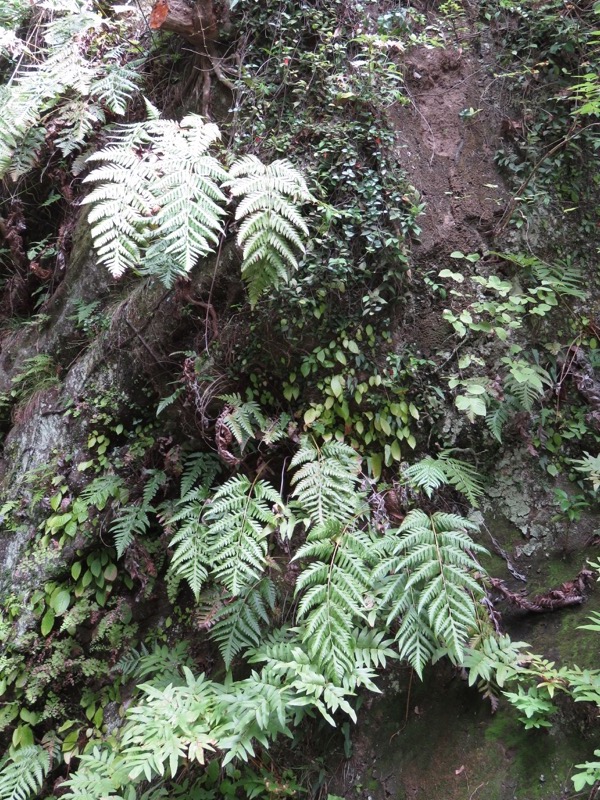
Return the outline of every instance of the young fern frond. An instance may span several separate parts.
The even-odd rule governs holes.
[[[117,498],[122,499],[126,497],[127,493],[123,479],[119,476],[115,474],[105,474],[97,477],[90,482],[82,491],[80,497],[88,505],[94,506],[99,510],[103,510],[110,498]]]
[[[228,185],[233,198],[241,198],[234,218],[241,223],[236,239],[243,252],[242,275],[248,284],[249,298],[252,305],[256,303],[261,293],[267,288],[285,282],[298,267],[297,253],[304,253],[303,238],[308,236],[308,229],[297,207],[300,203],[315,202],[301,174],[287,160],[278,160],[267,166],[250,154],[237,160],[230,169]]]
[[[235,438],[242,451],[250,439],[256,438],[258,432],[262,431],[266,424],[266,419],[258,403],[254,401],[243,402],[239,394],[223,395],[219,397],[230,407],[230,411],[223,417],[223,421]]]
[[[219,462],[212,454],[200,452],[191,454],[186,458],[180,484],[180,495],[182,502],[185,502],[186,497],[194,485],[198,483],[207,488],[212,486],[216,477],[221,470],[221,466]]]
[[[513,409],[510,402],[505,401],[499,404],[494,410],[487,414],[486,419],[486,424],[491,433],[498,442],[502,444],[502,433],[504,426],[511,416]]]
[[[0,800],[27,800],[38,793],[50,768],[50,758],[48,753],[43,747],[35,745],[29,745],[16,749],[10,749],[0,762]]]
[[[444,648],[456,663],[461,663],[465,646],[470,634],[477,626],[475,599],[483,596],[483,589],[473,574],[481,574],[481,568],[471,553],[486,553],[485,549],[472,540],[467,531],[477,529],[473,523],[453,514],[435,513],[430,517],[419,510],[412,510],[407,516],[398,530],[388,530],[379,547],[382,559],[374,570],[374,578],[382,581],[381,594],[390,608],[388,622],[392,615],[401,614],[401,627],[397,636],[400,652],[409,659],[420,675],[424,663],[431,655],[436,644]],[[430,639],[428,629],[433,635]]]
[[[118,514],[110,529],[113,535],[118,558],[120,558],[133,541],[134,537],[146,533],[150,525],[150,514],[155,512],[152,502],[166,479],[165,473],[159,470],[152,470],[148,481],[146,482],[141,500],[126,507]]]

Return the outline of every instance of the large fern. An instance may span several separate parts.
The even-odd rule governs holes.
[[[106,265],[114,277],[119,277],[126,269],[141,266],[142,262],[169,285],[178,274],[187,274],[199,258],[212,250],[221,231],[222,204],[227,200],[218,185],[227,178],[226,172],[207,149],[221,136],[215,124],[205,123],[198,115],[188,115],[180,123],[158,119],[154,110],[150,108],[150,117],[147,121],[118,128],[113,134],[109,145],[89,158],[90,163],[101,162],[84,180],[98,185],[83,202],[93,206],[88,216],[95,246],[101,262]]]
[[[248,285],[250,303],[254,305],[265,288],[287,281],[289,277],[298,267],[298,253],[304,253],[303,237],[308,237],[308,229],[297,207],[301,204],[314,201],[300,172],[288,160],[281,160],[265,165],[253,155],[247,155],[237,160],[230,169],[229,185],[232,196],[240,199],[234,218],[241,223],[236,240],[243,251],[242,274]]]
[[[472,554],[487,552],[484,548],[473,541],[468,532],[477,529],[472,522],[453,514],[435,513],[430,517],[420,510],[412,510],[407,516],[398,530],[388,530],[378,547],[383,560],[374,568],[374,578],[381,580],[381,601],[387,608],[387,623],[391,624],[395,618],[400,618],[400,627],[396,636],[401,655],[407,659],[419,674],[437,647],[442,647],[455,662],[461,663],[468,638],[477,625],[476,600],[484,595],[482,586],[474,576],[483,572]]]

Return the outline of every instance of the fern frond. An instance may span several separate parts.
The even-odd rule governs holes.
[[[243,402],[239,394],[230,394],[219,397],[232,409],[222,418],[225,424],[234,436],[242,451],[250,439],[256,438],[258,433],[266,426],[266,420],[259,404],[254,401]]]
[[[229,669],[233,658],[241,651],[259,645],[263,637],[263,630],[270,622],[269,612],[273,610],[275,603],[275,588],[271,580],[265,577],[257,586],[253,587],[242,597],[226,599],[215,617],[215,622],[210,631],[210,636],[218,645],[227,669]]]
[[[431,661],[438,646],[438,641],[427,620],[415,607],[410,607],[406,614],[402,618],[396,636],[400,657],[406,660],[422,679],[424,666]]]
[[[210,453],[199,452],[191,454],[186,458],[180,484],[180,495],[183,502],[194,485],[200,482],[201,486],[209,488],[212,485],[221,468],[220,462]]]
[[[142,74],[140,68],[142,63],[139,59],[122,64],[123,54],[123,48],[119,47],[105,54],[103,61],[104,67],[101,76],[92,81],[90,87],[90,96],[96,101],[105,105],[111,113],[118,115],[124,115],[130,102],[138,92]]]
[[[122,740],[122,752],[123,764],[131,781],[143,777],[149,781],[158,776],[175,776],[180,762],[185,759],[204,763],[205,752],[214,751],[214,740],[211,729],[210,720],[214,694],[212,684],[202,675],[194,677],[189,669],[184,667],[185,685],[169,685],[161,689],[148,682],[139,687],[143,694],[141,702],[129,710]]]
[[[236,476],[227,481],[215,494],[210,505],[205,512],[203,520],[208,526],[206,534],[207,548],[213,575],[233,596],[242,595],[261,579],[266,568],[267,543],[266,538],[277,526],[278,520],[274,509],[283,508],[284,504],[279,494],[267,483],[260,481],[253,484],[244,476]]]
[[[108,502],[109,498],[123,497],[123,492],[125,485],[123,479],[119,476],[115,474],[105,474],[97,477],[88,484],[82,491],[80,497],[87,505],[94,506],[99,510],[103,510]]]
[[[510,402],[502,402],[496,408],[486,416],[486,425],[494,437],[498,442],[502,443],[502,432],[505,424],[510,418],[512,409]]]
[[[358,619],[366,619],[368,609],[367,598],[370,593],[373,541],[368,533],[346,526],[336,520],[331,520],[324,525],[313,528],[309,534],[306,542],[298,551],[293,559],[317,558],[303,569],[296,582],[296,595],[300,597],[297,616],[301,623],[301,636],[312,658],[321,665],[330,678],[339,681],[353,670],[353,654],[354,649],[353,630]]]
[[[110,531],[114,538],[114,543],[117,553],[117,558],[121,558],[125,551],[131,544],[136,535],[142,535],[146,532],[150,525],[150,520],[147,507],[140,501],[128,506],[120,511],[115,520],[111,526]]]
[[[472,506],[477,507],[478,503],[477,498],[483,495],[483,488],[481,476],[475,468],[467,462],[450,457],[451,450],[445,450],[440,452],[439,457],[448,482],[464,495]]]
[[[30,745],[16,749],[12,749],[0,760],[0,800],[27,800],[38,793],[50,768],[50,759],[48,753],[42,746]]]
[[[94,206],[88,215],[95,247],[101,260],[116,278],[127,269],[142,264],[144,257],[156,266],[157,260],[172,259],[181,273],[188,273],[199,258],[212,251],[221,230],[222,207],[226,199],[218,186],[228,177],[217,160],[207,154],[207,150],[220,136],[218,128],[195,115],[189,115],[180,122],[151,118],[143,122],[118,128],[112,138],[111,144],[88,159],[91,163],[99,161],[104,165],[90,172],[85,181],[99,184],[83,202]]]
[[[289,276],[298,268],[297,253],[304,253],[303,237],[308,237],[308,229],[297,207],[301,203],[314,202],[303,177],[288,161],[280,160],[266,166],[254,156],[249,155],[238,159],[230,169],[228,185],[233,198],[240,198],[235,217],[241,224],[238,232],[237,241],[243,252],[242,275],[248,285],[250,303],[254,306],[261,293],[267,288],[288,280]]]
[[[467,531],[476,530],[474,523],[452,514],[436,513],[430,517],[420,510],[412,510],[407,516],[399,529],[387,531],[379,546],[383,558],[374,570],[374,577],[383,581],[383,593],[386,603],[402,614],[401,626],[397,638],[401,654],[411,653],[411,662],[419,672],[437,645],[445,647],[450,655],[457,663],[461,662],[468,637],[477,624],[475,600],[483,595],[483,589],[474,575],[481,575],[482,569],[471,554],[486,552],[485,548],[473,542]],[[406,595],[410,592],[410,605]]]
[[[432,496],[434,490],[447,483],[447,477],[442,465],[437,458],[431,456],[427,456],[404,470],[403,476],[411,485],[424,491],[428,497]]]
[[[429,456],[410,466],[404,472],[404,476],[412,486],[423,490],[430,498],[434,490],[445,484],[450,484],[465,496],[474,507],[478,506],[477,498],[483,494],[481,478],[476,469],[466,462],[450,457],[451,450],[444,450],[436,457]]]
[[[203,586],[208,576],[208,568],[210,564],[210,559],[207,546],[206,527],[200,523],[196,515],[191,514],[186,522],[171,539],[170,546],[174,550],[169,569],[171,573],[187,582],[197,601]],[[171,519],[170,524],[179,519]]]
[[[302,439],[300,448],[292,460],[290,469],[299,468],[292,478],[294,487],[293,495],[308,514],[313,524],[322,526],[331,520],[346,522],[358,513],[361,507],[361,496],[357,490],[360,462],[357,454],[351,447],[335,442],[330,442],[318,447],[314,441],[306,437]]]
[[[69,790],[62,796],[67,800],[119,800],[122,796],[119,790],[127,780],[127,773],[118,754],[106,747],[102,748],[95,746],[90,753],[84,753],[80,756],[78,769],[62,784]]]

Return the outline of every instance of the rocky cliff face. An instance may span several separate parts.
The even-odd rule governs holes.
[[[201,54],[201,67],[216,79],[194,84],[195,63],[186,62],[164,105],[168,114],[182,101],[193,111],[219,109],[223,131],[239,150],[288,157],[306,168],[324,203],[309,218],[311,236],[300,271],[278,292],[273,289],[252,311],[245,300],[234,238],[227,230],[217,251],[169,289],[151,276],[109,280],[96,258],[84,213],[69,207],[74,240],[63,268],[58,261],[37,318],[30,298],[22,302],[30,318],[4,333],[0,350],[3,444],[0,468],[0,582],[5,744],[22,745],[56,735],[66,758],[117,726],[119,704],[127,705],[132,688],[115,665],[133,644],[189,642],[198,670],[219,674],[219,655],[208,637],[218,597],[196,607],[168,573],[171,533],[159,502],[174,504],[187,453],[217,453],[224,473],[267,478],[290,493],[285,471],[301,434],[346,441],[364,456],[364,483],[382,530],[400,522],[415,505],[469,514],[480,523],[479,541],[495,553],[484,565],[511,593],[539,597],[562,591],[596,553],[597,472],[592,471],[600,437],[590,386],[598,380],[597,233],[598,184],[594,161],[596,123],[572,115],[574,72],[568,56],[541,44],[555,13],[565,43],[589,58],[593,14],[588,6],[525,12],[517,7],[446,4],[437,12],[381,3],[364,8],[350,4],[244,11],[243,24]],[[345,797],[422,798],[556,799],[568,796],[570,766],[591,756],[596,727],[565,702],[553,731],[521,731],[513,712],[495,715],[448,665],[432,669],[420,685],[405,666],[385,673],[383,700],[369,700],[359,727],[345,730],[345,757],[339,761],[335,743],[323,763],[335,773],[329,788]],[[510,609],[489,586],[488,604],[504,614],[509,632],[567,664],[576,640],[581,665],[593,668],[593,641],[575,628],[596,605],[589,580],[577,603],[593,596],[585,611],[558,611],[551,621]],[[451,483],[434,501],[403,478],[407,465],[440,451],[465,460],[484,478],[485,490],[476,512]],[[240,450],[224,421],[235,394],[262,407],[265,421],[285,418],[280,449],[273,452],[267,424],[253,449]],[[282,597],[291,597],[297,570],[284,535],[273,548]],[[129,507],[147,515],[122,548],[114,539],[115,524]],[[12,257],[31,243],[7,223]],[[4,287],[7,322],[14,283]],[[236,65],[236,79],[224,75],[228,56]],[[10,220],[10,186],[3,218]],[[311,25],[298,32],[302,12]]]

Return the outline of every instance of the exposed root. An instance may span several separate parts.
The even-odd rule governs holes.
[[[582,604],[586,600],[585,591],[594,579],[594,571],[584,568],[578,574],[574,580],[565,582],[558,587],[550,590],[546,593],[529,598],[525,596],[524,592],[513,592],[508,588],[503,580],[495,578],[490,579],[491,584],[508,602],[525,611],[535,613],[544,613]]]

